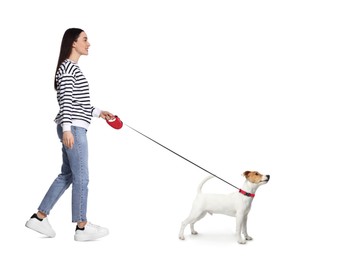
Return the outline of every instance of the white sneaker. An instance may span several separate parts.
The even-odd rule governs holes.
[[[77,227],[75,232],[74,239],[76,241],[82,241],[95,240],[103,237],[109,234],[109,230],[106,228],[95,225],[89,222],[88,221],[83,230]]]
[[[56,236],[56,234],[49,222],[47,217],[43,219],[38,218],[35,212],[31,217],[26,223],[25,226],[31,229],[44,235],[52,238]]]

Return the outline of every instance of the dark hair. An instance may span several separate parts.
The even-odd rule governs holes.
[[[55,90],[57,90],[56,78],[56,74],[62,62],[69,58],[71,54],[72,48],[73,43],[76,41],[83,30],[78,28],[70,28],[65,31],[65,32],[62,39],[58,61],[55,73],[54,86]]]

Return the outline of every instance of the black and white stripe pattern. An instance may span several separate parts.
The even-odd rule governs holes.
[[[68,131],[71,129],[71,125],[83,127],[87,129],[91,122],[91,116],[99,116],[99,113],[94,113],[95,108],[90,103],[89,85],[85,77],[77,64],[67,59],[60,66],[56,74],[57,92],[57,99],[59,104],[60,110],[55,119],[55,122],[62,125],[64,131]]]

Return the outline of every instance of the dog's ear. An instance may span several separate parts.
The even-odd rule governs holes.
[[[243,173],[243,177],[244,176],[247,178],[250,172],[251,171],[246,171]]]

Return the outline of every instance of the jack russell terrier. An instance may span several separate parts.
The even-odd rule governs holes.
[[[187,225],[190,224],[191,232],[194,235],[198,234],[194,229],[194,224],[201,219],[208,213],[212,215],[213,213],[218,214],[223,214],[237,218],[236,219],[236,231],[238,243],[245,244],[247,240],[253,240],[247,233],[247,218],[255,193],[259,186],[267,183],[270,179],[270,175],[263,175],[255,171],[247,171],[243,173],[246,179],[241,189],[237,192],[225,195],[223,194],[205,194],[201,192],[203,184],[214,176],[209,176],[202,181],[199,186],[197,191],[197,195],[193,203],[192,209],[189,215],[182,223],[179,234],[179,239],[184,240],[184,230]],[[244,238],[240,235],[243,234]]]

